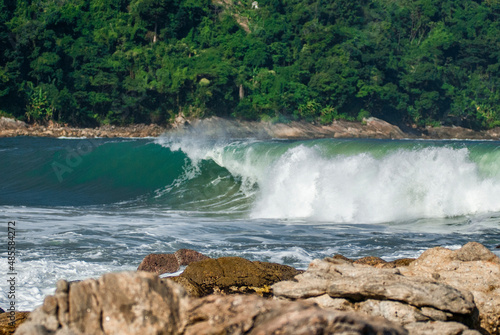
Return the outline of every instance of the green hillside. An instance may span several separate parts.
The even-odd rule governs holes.
[[[215,115],[255,120],[287,121],[300,119],[326,124],[337,118],[356,120],[371,115],[394,123],[419,126],[453,124],[474,128],[488,128],[500,125],[500,0],[442,0],[334,0],[260,0],[257,8],[252,8],[252,1],[220,0],[44,0],[22,1],[0,0],[0,113],[40,123],[50,120],[83,126],[145,122],[166,123],[179,112],[196,117]]]

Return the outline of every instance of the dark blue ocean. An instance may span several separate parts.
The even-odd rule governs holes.
[[[454,249],[470,241],[480,242],[500,256],[500,233],[500,141],[443,141],[336,139],[297,141],[206,139],[184,136],[144,139],[98,139],[0,138],[0,222],[7,242],[7,222],[16,221],[17,306],[19,310],[31,310],[41,304],[45,295],[53,293],[56,281],[60,279],[74,280],[95,277],[110,271],[134,270],[148,253],[169,253],[181,248],[191,248],[212,257],[241,256],[252,260],[271,261],[305,269],[311,260],[339,253],[354,258],[371,255],[390,260],[403,257],[417,257],[427,248],[442,246]],[[0,271],[5,277],[8,270],[7,245],[0,252]],[[5,308],[8,301],[6,279],[0,286],[0,306]]]

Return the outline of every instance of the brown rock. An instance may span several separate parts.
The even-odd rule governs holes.
[[[172,254],[150,254],[146,256],[138,267],[138,271],[143,271],[152,272],[157,274],[172,273],[178,271],[180,268],[180,266],[184,266],[197,261],[210,258],[196,251],[188,249],[181,249]]]
[[[408,324],[405,327],[409,332],[410,335],[481,335],[481,333],[475,330],[471,330],[462,324],[457,322],[448,322],[434,321],[432,322],[416,322]]]
[[[227,294],[232,293],[247,293],[256,292],[265,295],[270,295],[270,285],[283,280],[289,280],[301,272],[289,266],[272,263],[260,262],[254,262],[238,257],[224,257],[216,259],[207,259],[190,264],[179,277],[184,278],[182,282],[176,279],[173,279],[183,286],[186,281],[191,285],[186,290],[200,293],[201,297],[216,292]]]
[[[180,267],[177,257],[173,254],[148,254],[143,260],[138,267],[137,271],[144,271],[151,272],[155,273],[159,275],[165,273],[172,273],[178,271]]]
[[[108,273],[97,280],[91,279],[70,284],[60,280],[55,296],[46,297],[43,306],[31,313],[29,320],[19,327],[16,334],[26,335],[111,334],[170,334],[174,335],[189,334],[203,335],[208,334],[324,334],[363,335],[368,334],[407,335],[405,329],[386,320],[358,314],[324,310],[311,303],[283,301],[265,299],[255,295],[235,295],[227,296],[213,295],[200,299],[189,299],[180,286],[170,281],[161,284],[160,279],[154,274],[142,272]],[[67,315],[61,319],[61,313]]]
[[[30,313],[28,312],[13,312],[13,316],[10,312],[4,312],[0,314],[0,335],[9,335],[13,334],[18,327],[26,321]],[[10,318],[13,317],[13,319]]]
[[[30,320],[19,327],[16,334],[26,335],[43,334],[53,334],[57,335],[70,334],[179,334],[183,326],[181,318],[183,314],[187,303],[185,291],[175,283],[170,282],[162,283],[155,274],[143,272],[108,273],[97,280],[91,279],[79,282],[72,283],[68,286],[65,282],[59,283],[55,295],[46,298],[43,306],[34,311],[30,316]]]
[[[460,249],[454,251],[440,247],[427,250],[414,262],[406,268],[401,268],[401,272],[406,276],[416,276],[432,279],[470,293],[472,294],[479,313],[480,326],[486,331],[491,334],[500,335],[500,259],[485,247],[476,242],[472,242],[465,245]]]
[[[402,259],[397,259],[393,261],[389,262],[388,263],[388,264],[392,264],[397,267],[409,266],[412,263],[417,259],[411,258],[404,258]]]
[[[382,265],[387,264],[387,262],[379,257],[371,256],[367,256],[369,257],[363,257],[353,262],[356,264],[361,264],[373,266]]]
[[[406,330],[381,318],[372,318],[358,314],[330,311],[324,310],[310,303],[267,300],[254,295],[248,296],[235,295],[229,296],[222,296],[212,295],[204,298],[193,300],[189,309],[187,320],[186,335],[221,334],[343,334],[347,335],[364,334],[407,334]]]
[[[177,257],[179,265],[181,266],[185,266],[190,264],[191,263],[199,261],[210,258],[194,250],[188,249],[180,249],[175,252],[175,256]]]

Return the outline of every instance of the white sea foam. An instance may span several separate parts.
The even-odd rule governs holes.
[[[15,293],[16,309],[20,311],[31,311],[40,305],[46,295],[54,294],[55,290],[55,285],[58,280],[63,279],[70,281],[91,278],[98,278],[103,274],[108,272],[129,271],[136,269],[131,265],[105,264],[81,261],[80,260],[66,261],[59,261],[56,259],[40,259],[28,261],[23,261],[21,257],[16,258],[16,289]],[[3,289],[6,285],[3,285],[0,296],[0,306],[5,308],[11,301],[8,297],[8,291]],[[0,271],[7,274],[7,262],[0,262]]]
[[[477,164],[471,161],[467,149],[431,148],[412,151],[398,151],[378,159],[367,153],[350,156],[324,157],[314,148],[300,146],[291,149],[270,167],[269,173],[259,181],[261,192],[252,214],[255,218],[290,218],[299,217],[338,222],[383,222],[430,217],[448,217],[500,210],[500,179],[491,177],[487,178],[481,177]]]

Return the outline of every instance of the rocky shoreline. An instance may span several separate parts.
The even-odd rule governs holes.
[[[105,138],[112,137],[155,137],[165,134],[190,134],[212,138],[216,137],[237,138],[282,139],[352,138],[397,139],[456,139],[487,140],[500,140],[500,127],[484,131],[477,131],[460,127],[428,127],[420,129],[409,129],[406,133],[397,126],[376,118],[369,118],[361,122],[354,122],[338,120],[329,125],[321,125],[304,122],[275,123],[232,120],[217,117],[189,120],[180,115],[176,119],[174,123],[168,127],[139,124],[124,127],[114,126],[105,126],[94,128],[75,128],[53,123],[46,125],[28,125],[24,122],[3,117],[0,118],[0,137],[32,136],[43,137],[83,137],[88,138],[101,137]]]
[[[472,241],[456,251],[440,247],[429,249],[416,259],[404,259],[388,262],[376,257],[370,257],[354,260],[338,255],[312,261],[305,272],[280,264],[252,261],[237,257],[210,258],[193,250],[182,249],[173,254],[151,254],[144,259],[136,272],[110,273],[99,278],[74,282],[58,281],[55,295],[46,297],[42,306],[31,313],[26,321],[19,326],[15,334],[180,334],[314,334],[475,335],[500,335],[500,258],[483,245]],[[187,266],[180,276],[162,278],[162,274],[176,272],[182,266]],[[7,333],[0,322],[0,334]]]

